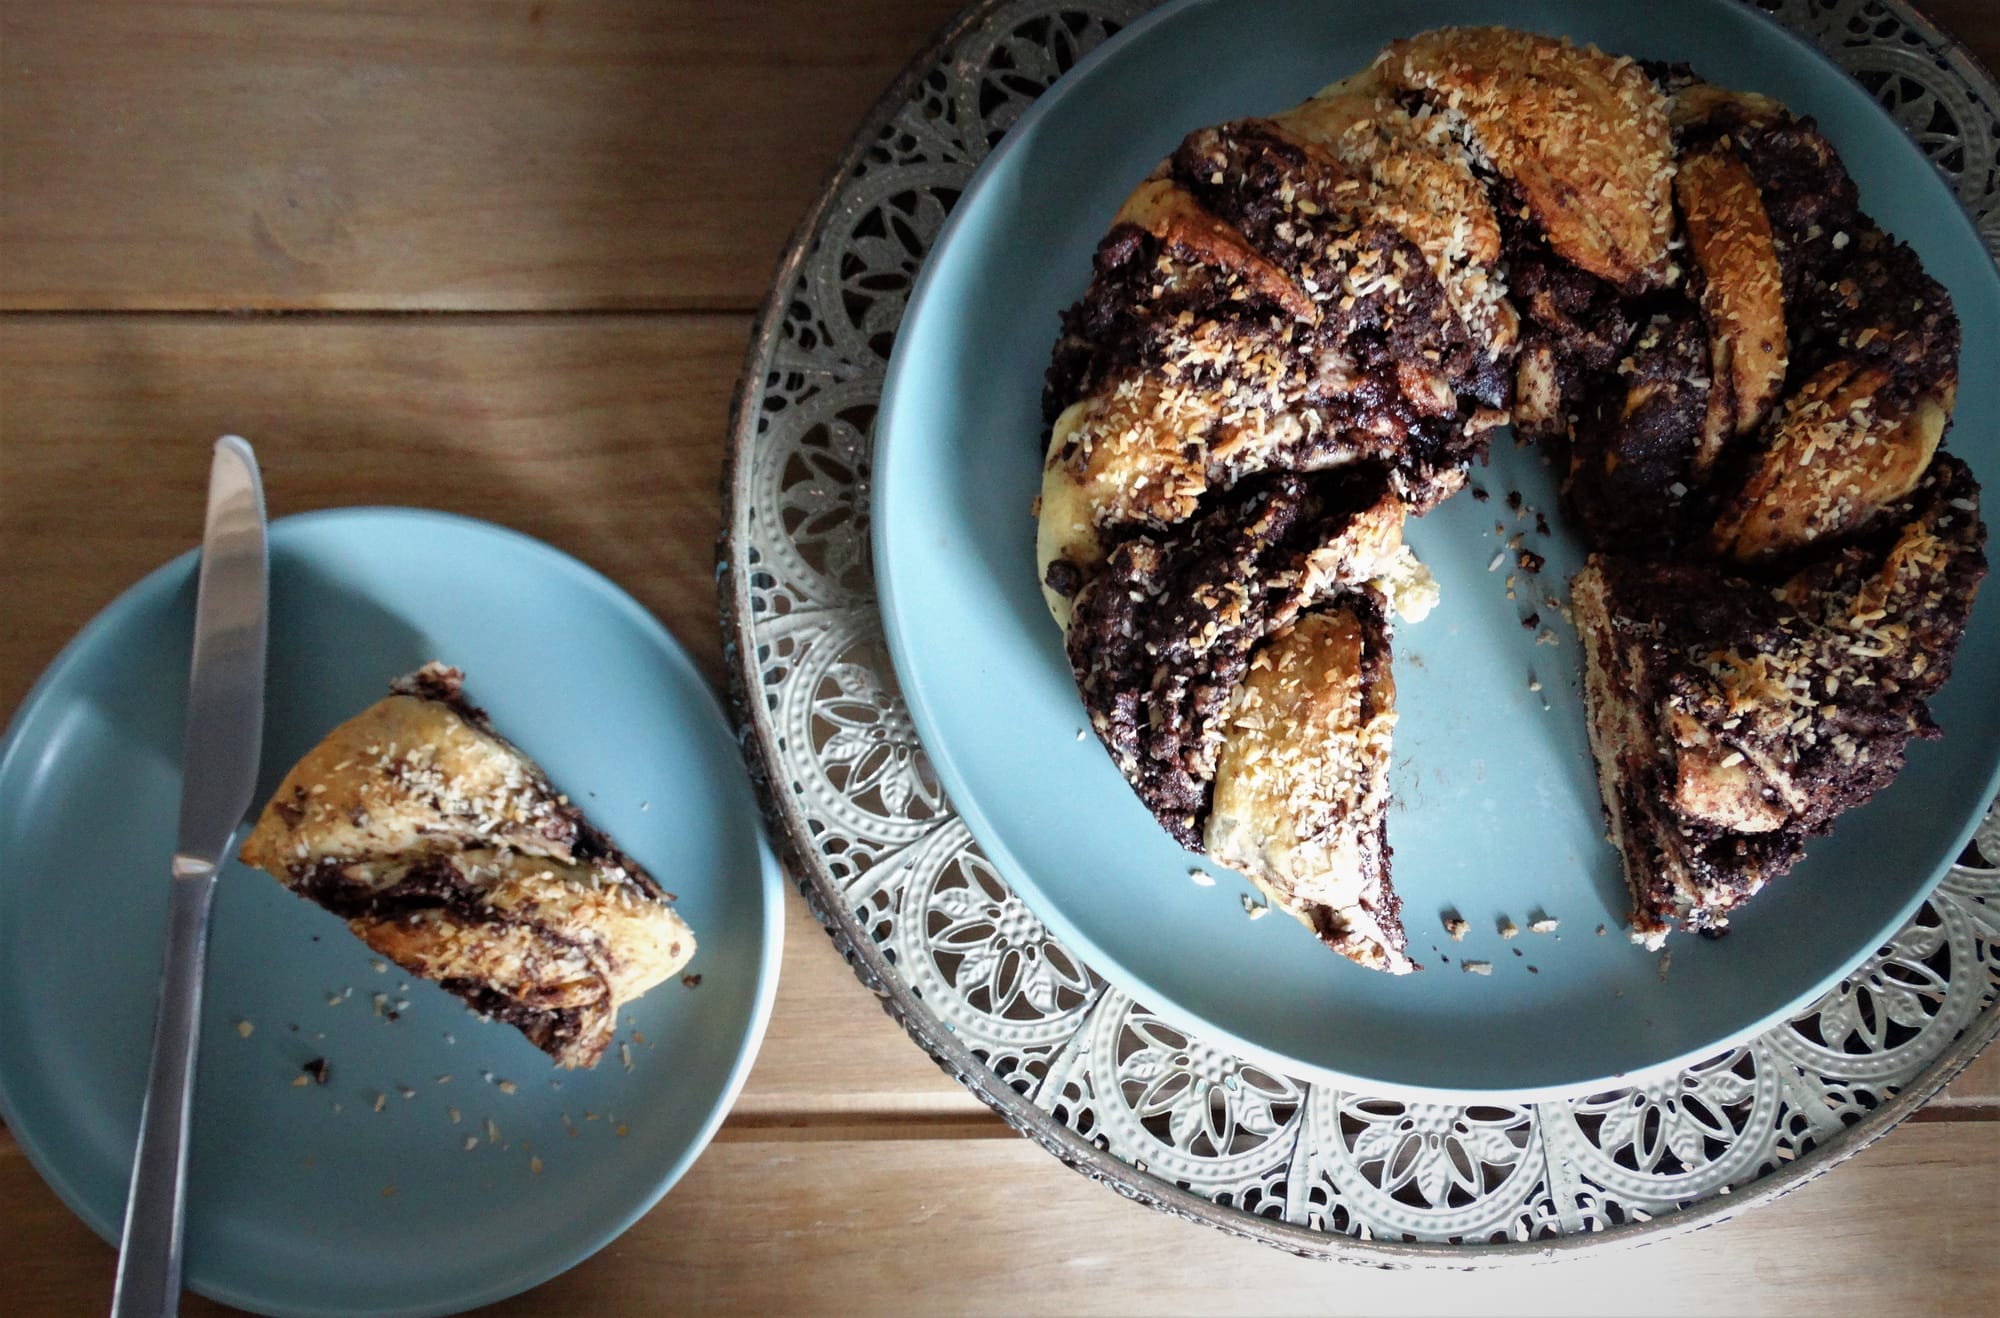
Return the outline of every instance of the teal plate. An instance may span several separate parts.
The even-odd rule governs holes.
[[[2000,285],[1993,262],[1935,170],[1858,86],[1764,16],[1725,0],[1672,5],[1264,0],[1171,5],[1130,26],[1039,99],[979,171],[937,242],[901,323],[876,425],[874,559],[892,658],[926,748],[954,804],[1001,873],[1088,964],[1168,1019],[1292,1073],[1381,1092],[1523,1099],[1586,1091],[1696,1060],[1774,1023],[1829,988],[1903,923],[1964,844],[2000,777],[2000,618],[1990,597],[1976,609],[1951,682],[1934,705],[1945,739],[1915,745],[1896,784],[1847,818],[1713,941],[1677,935],[1666,957],[1629,944],[1621,868],[1605,834],[1582,717],[1576,637],[1538,595],[1562,591],[1582,554],[1560,525],[1552,473],[1502,432],[1477,480],[1493,500],[1460,495],[1407,532],[1443,587],[1440,609],[1395,639],[1399,706],[1390,825],[1395,877],[1420,974],[1394,979],[1345,964],[1288,918],[1246,919],[1243,880],[1218,869],[1214,888],[1189,882],[1190,858],[1158,829],[1093,738],[1036,584],[1030,502],[1039,486],[1040,383],[1062,310],[1083,291],[1094,245],[1129,189],[1192,128],[1284,107],[1366,64],[1388,40],[1443,23],[1494,22],[1567,35],[1631,55],[1688,62],[1719,84],[1767,93],[1818,119],[1859,183],[1865,209],[1913,246],[1955,297],[1967,346],[1951,448],[2000,489],[2000,376],[1981,367],[2000,330]],[[1490,561],[1516,531],[1549,562],[1511,601]],[[1557,525],[1546,537],[1500,496],[1518,490]],[[1454,944],[1440,925],[1447,907],[1464,913],[1473,933]],[[1554,632],[1554,647],[1520,624],[1531,607]],[[1560,921],[1554,933],[1525,932],[1541,913]],[[1461,959],[1491,962],[1491,976],[1461,973]],[[1496,932],[1505,917],[1523,928],[1511,941]]]
[[[338,920],[232,859],[216,894],[191,1153],[185,1276],[194,1291],[253,1310],[297,1314],[445,1312],[495,1300],[554,1276],[608,1243],[664,1195],[713,1135],[747,1074],[770,1013],[782,936],[780,880],[731,731],[704,680],[655,619],[596,571],[530,538],[478,521],[412,510],[355,509],[288,517],[271,526],[271,616],[266,728],[258,802],[325,732],[382,696],[390,679],[436,657],[466,669],[469,695],[613,836],[670,888],[698,940],[696,988],[669,981],[621,1012],[620,1040],[593,1072],[558,1071],[514,1029],[478,1020],[444,991],[377,963]],[[17,712],[0,756],[0,1111],[47,1183],[101,1236],[116,1239],[137,1126],[163,938],[195,584],[194,553],[151,573],[92,621],[54,663]],[[304,1062],[326,1058],[329,1083],[294,1087]]]

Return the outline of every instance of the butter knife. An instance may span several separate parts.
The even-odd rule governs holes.
[[[163,967],[149,1071],[122,1232],[112,1315],[173,1315],[178,1310],[189,1121],[213,886],[225,850],[252,802],[261,745],[268,608],[268,563],[263,492],[254,453],[244,439],[226,435],[214,446],[201,559],[182,764],[183,780]]]

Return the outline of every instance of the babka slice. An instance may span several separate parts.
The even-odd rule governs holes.
[[[1883,511],[1870,530],[1774,585],[1737,575],[1729,565],[1593,556],[1572,584],[1572,604],[1584,645],[1588,723],[1612,840],[1622,854],[1633,899],[1632,937],[1656,948],[1672,928],[1721,931],[1731,911],[1800,859],[1806,839],[1826,831],[1842,812],[1867,800],[1898,773],[1910,738],[1938,736],[1926,702],[1945,681],[1985,566],[1977,486],[1963,462],[1939,454],[1913,492]]]
[[[393,683],[391,695],[334,729],[288,773],[241,849],[241,858],[345,920],[355,936],[411,974],[435,981],[484,1015],[513,1025],[564,1067],[593,1066],[613,1040],[619,1007],[679,972],[695,953],[695,939],[653,877],[623,853],[462,695],[462,673],[435,663]]]

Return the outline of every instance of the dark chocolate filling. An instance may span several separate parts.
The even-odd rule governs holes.
[[[1244,674],[1253,651],[1262,640],[1316,601],[1307,594],[1306,560],[1382,495],[1385,477],[1378,471],[1311,475],[1275,473],[1254,477],[1207,501],[1201,515],[1175,527],[1131,535],[1115,547],[1107,564],[1077,597],[1067,645],[1094,728],[1139,794],[1167,830],[1185,845],[1198,851],[1216,750],[1212,723]]]

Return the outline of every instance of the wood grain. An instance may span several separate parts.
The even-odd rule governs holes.
[[[747,308],[760,301],[782,246],[858,119],[957,2],[914,0],[835,6],[792,0],[747,5],[616,0],[488,0],[482,3],[119,3],[19,2],[0,7],[0,303],[12,308]]]
[[[268,4],[253,0],[168,5],[149,0],[11,0],[0,16],[0,308],[748,309],[760,301],[783,242],[862,113],[956,6],[956,0],[874,0],[831,8],[805,0],[746,5],[610,0]],[[1948,0],[1924,7],[1989,57],[2000,44],[2000,12],[1976,0]]]
[[[233,429],[252,439],[264,464],[272,516],[355,503],[419,505],[498,520],[577,555],[617,580],[664,621],[713,680],[721,677],[713,573],[727,403],[747,342],[743,317],[434,318],[88,317],[0,319],[0,377],[7,385],[0,453],[0,544],[14,598],[14,619],[0,631],[0,706],[10,708],[71,633],[136,577],[199,541],[198,513],[213,436]]]
[[[485,1311],[494,1314],[720,1313],[1201,1314],[1229,1312],[1586,1315],[1905,1313],[1986,1316],[2000,1309],[2000,1228],[1989,1169],[2000,1162],[2000,1124],[1905,1126],[1837,1171],[1739,1220],[1635,1249],[1465,1272],[1393,1272],[1300,1259],[1150,1211],[1081,1178],[1023,1139],[716,1143],[658,1208],[598,1256],[533,1292]],[[25,1314],[99,1311],[110,1291],[112,1253],[56,1201],[5,1138],[0,1135],[0,1203],[6,1204],[8,1298]],[[191,1299],[184,1313],[220,1313],[219,1307]]]

